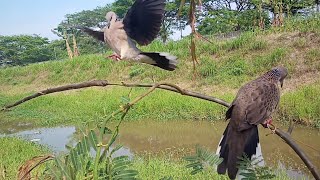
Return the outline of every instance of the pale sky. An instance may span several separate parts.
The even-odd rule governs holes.
[[[35,34],[45,37],[49,38],[51,40],[59,38],[50,31],[54,28],[64,19],[65,14],[70,14],[84,10],[92,10],[99,6],[104,6],[113,2],[115,0],[0,0],[0,35],[15,35],[26,34],[30,35]],[[172,38],[177,40],[180,36],[179,32],[175,32]],[[185,35],[190,33],[190,28],[182,32]]]
[[[50,40],[59,38],[50,31],[54,28],[63,20],[65,15],[77,12],[84,10],[91,10],[99,6],[103,6],[107,4],[111,3],[115,0],[0,0],[0,35],[35,34],[45,37],[49,38]]]

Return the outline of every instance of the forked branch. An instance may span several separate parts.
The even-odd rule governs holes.
[[[103,87],[108,86],[113,86],[136,87],[150,87],[151,89],[144,95],[139,97],[129,104],[130,105],[134,104],[146,96],[150,93],[157,88],[174,92],[178,93],[182,95],[189,96],[209,101],[217,103],[226,107],[230,107],[230,104],[223,100],[218,98],[183,89],[176,85],[168,83],[154,84],[147,84],[123,83],[125,82],[119,83],[110,83],[105,80],[94,80],[77,84],[73,84],[52,88],[44,90],[24,98],[12,104],[6,106],[2,108],[2,111],[9,109],[30,100],[43,95],[69,90],[76,89],[85,88],[95,86],[99,86]],[[310,160],[300,147],[294,141],[289,134],[277,128],[275,130],[276,134],[286,142],[297,154],[302,160],[308,168],[313,175],[316,180],[320,180],[320,175],[314,164]]]
[[[72,84],[66,85],[47,89],[26,97],[12,104],[7,105],[2,108],[1,111],[4,111],[33,99],[41,96],[53,93],[65,91],[90,87],[97,86],[103,87],[108,86],[114,86],[135,87],[152,87],[155,85],[153,84],[147,84],[123,83],[125,82],[119,83],[110,83],[106,80],[91,80],[93,81],[82,82],[84,83]],[[155,87],[161,89],[162,89],[182,94],[183,95],[194,97],[214,102],[227,107],[229,106],[229,104],[223,100],[210,96],[204,95],[199,93],[186,90],[183,89],[175,85],[168,83],[162,83],[158,86]]]

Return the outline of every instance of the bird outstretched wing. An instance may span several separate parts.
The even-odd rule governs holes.
[[[165,0],[136,0],[132,7],[128,10],[123,20],[124,29],[130,38],[134,40],[140,45],[146,45],[152,42],[157,36],[160,30],[161,25],[163,20],[165,4]]]
[[[104,32],[102,31],[97,31],[87,27],[76,27],[82,30],[84,32],[88,34],[98,40],[104,42]]]

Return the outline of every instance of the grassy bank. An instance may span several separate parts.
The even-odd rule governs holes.
[[[16,179],[18,170],[21,165],[26,161],[34,157],[34,156],[43,155],[48,152],[48,149],[44,147],[38,145],[34,143],[25,141],[19,138],[11,137],[4,137],[0,138],[0,179],[4,178],[5,179]],[[43,169],[39,168],[41,169],[37,169],[33,172],[37,173],[38,171],[42,171]]]
[[[314,126],[320,128],[320,115],[319,117],[320,111],[320,83],[318,82],[312,85],[304,86],[300,87],[296,90],[295,91],[286,93],[282,98],[281,104],[278,115],[283,118],[291,119],[299,123],[301,123]]]
[[[138,177],[142,179],[160,179],[166,177],[168,178],[171,177],[174,179],[192,179],[196,180],[209,179],[222,180],[226,180],[229,178],[226,176],[222,175],[218,175],[215,171],[211,170],[206,170],[202,172],[195,175],[190,174],[191,170],[186,168],[187,163],[183,161],[174,161],[163,158],[158,158],[152,157],[154,158],[146,158],[148,159],[140,158],[136,158],[133,165],[134,169],[135,169],[140,172],[139,173]]]
[[[229,39],[218,39],[209,36],[211,43],[198,39],[196,43],[198,61],[196,77],[193,71],[189,48],[190,39],[187,37],[177,42],[171,41],[165,44],[155,40],[151,45],[141,48],[146,51],[162,51],[169,52],[179,57],[178,68],[172,72],[164,71],[152,66],[130,62],[114,62],[98,54],[77,57],[71,60],[67,59],[58,61],[53,61],[25,66],[0,69],[0,106],[6,105],[34,92],[51,87],[95,79],[105,79],[115,82],[139,82],[143,83],[168,82],[179,85],[183,88],[218,97],[231,102],[240,86],[262,74],[273,67],[279,65],[285,65],[289,71],[289,76],[285,82],[277,118],[285,122],[292,119],[301,123],[318,127],[320,126],[318,109],[320,102],[314,97],[319,95],[320,91],[320,49],[319,45],[320,39],[320,21],[316,18],[305,21],[298,19],[287,21],[284,27],[276,28],[266,31],[246,32],[235,38]],[[30,121],[40,125],[72,124],[99,118],[117,108],[121,102],[121,96],[125,96],[131,91],[127,88],[113,88],[107,87],[61,93],[39,98],[15,108],[11,111],[0,114],[1,119],[9,120]],[[134,110],[129,114],[128,119],[133,120],[150,118],[162,120],[175,119],[222,119],[225,109],[214,104],[199,100],[163,91],[157,91],[137,105]],[[132,93],[132,98],[142,93],[142,89],[135,88]],[[303,25],[302,21],[308,25],[309,30]]]
[[[102,118],[118,108],[123,102],[123,97],[127,97],[130,91],[131,100],[148,90],[144,88],[140,89],[137,88],[132,90],[128,88],[118,87],[112,88],[96,88],[45,96],[36,99],[23,104],[15,108],[8,112],[2,113],[0,117],[3,121],[20,122],[31,122],[35,125],[41,126],[72,125],[83,122],[93,121]],[[172,120],[195,119],[216,120],[223,119],[226,108],[211,102],[184,96],[168,91],[159,90],[154,92],[136,105],[129,113],[125,120],[153,119],[156,120]],[[319,127],[320,123],[319,111],[320,103],[320,83],[316,82],[315,84],[305,85],[293,91],[288,91],[282,96],[279,110],[275,115],[278,119],[286,122],[292,119],[299,123]],[[16,101],[24,96],[29,94],[10,95],[0,94],[0,103],[2,106]],[[227,93],[218,93],[213,95],[231,102],[235,94]]]
[[[42,126],[54,126],[63,124],[68,125],[73,125],[82,122],[94,121],[95,120],[100,119],[119,108],[122,103],[122,99],[128,95],[131,89],[119,88],[107,88],[105,89],[90,89],[77,91],[75,92],[44,96],[23,104],[11,111],[2,114],[2,119],[10,121],[29,122]],[[180,95],[172,92],[162,91],[159,90],[154,92],[145,98],[135,106],[128,114],[126,118],[128,120],[150,119],[161,120],[197,119],[205,119],[214,120],[221,119],[224,113],[225,108],[216,104],[193,98]],[[6,96],[1,93],[2,105],[15,101],[22,97],[21,95],[13,96]],[[132,89],[130,97],[133,99],[143,93],[148,89]],[[230,99],[233,97],[229,95],[223,95],[224,99]]]
[[[156,179],[167,178],[171,177],[174,179],[217,179],[226,180],[229,178],[224,175],[218,175],[213,169],[209,169],[195,175],[190,174],[191,170],[185,167],[188,163],[186,161],[161,157],[155,157],[151,156],[147,157],[139,157],[135,156],[133,160],[132,168],[139,171],[138,178],[143,179]],[[3,151],[0,151],[0,172],[5,172],[5,174],[0,174],[0,179],[4,177],[4,179],[15,179],[17,175],[18,168],[26,161],[37,155],[42,155],[48,152],[47,149],[34,143],[28,142],[21,139],[15,138],[9,137],[11,138],[0,138],[0,147]],[[284,171],[274,169],[277,177],[273,179],[280,180],[289,179]],[[41,173],[44,169],[45,165],[34,170],[33,172],[35,175],[38,171],[41,175]]]

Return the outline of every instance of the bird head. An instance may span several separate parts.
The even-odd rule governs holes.
[[[272,69],[272,74],[274,74],[276,78],[277,78],[280,83],[281,87],[283,86],[283,82],[286,77],[288,73],[287,69],[285,67],[279,66]]]
[[[111,11],[107,13],[106,16],[107,23],[110,23],[111,20],[115,20],[114,21],[117,19],[117,15],[113,12]]]

